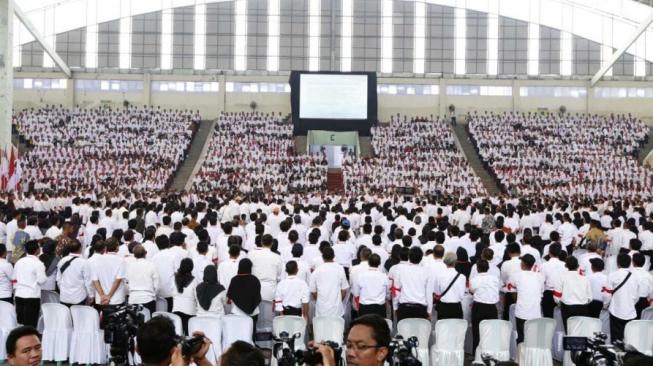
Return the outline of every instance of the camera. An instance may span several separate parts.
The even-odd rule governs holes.
[[[606,344],[607,336],[603,333],[595,333],[592,338],[584,337],[563,337],[563,348],[567,351],[571,351],[571,358],[575,365],[584,366],[630,366],[649,365],[653,364],[653,357],[648,356],[638,351],[632,346],[625,344],[621,341],[615,341],[612,345]]]
[[[390,355],[388,361],[391,366],[421,366],[422,364],[417,357],[417,348],[419,344],[417,337],[413,336],[405,340],[402,335],[396,335],[390,343],[389,345]]]
[[[177,337],[176,339],[177,343],[181,346],[182,355],[185,357],[189,357],[198,352],[202,345],[204,341],[204,336],[194,336],[192,337]]]
[[[278,337],[273,337],[274,342],[273,351],[273,355],[277,360],[277,366],[284,366],[307,365],[314,365],[322,363],[322,355],[314,349],[302,350],[295,350],[295,341],[301,337],[301,333],[297,333],[291,336],[286,332],[281,332]],[[342,361],[341,357],[342,353],[342,349],[339,344],[331,341],[327,341],[326,344],[334,350],[334,354],[337,365],[342,365]]]
[[[105,343],[110,344],[110,348],[111,362],[117,366],[127,365],[129,360],[128,355],[130,352],[133,356],[135,349],[135,339],[138,329],[144,322],[143,314],[140,313],[142,305],[125,305],[123,306],[109,306],[103,310],[103,315],[104,339]]]

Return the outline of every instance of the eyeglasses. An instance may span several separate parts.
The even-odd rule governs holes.
[[[379,345],[369,345],[361,344],[346,342],[346,348],[352,350],[353,352],[360,353],[364,352],[369,349],[386,347],[385,346]]]

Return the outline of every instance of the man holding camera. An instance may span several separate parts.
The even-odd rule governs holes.
[[[142,366],[188,366],[191,361],[200,366],[213,366],[212,362],[206,359],[206,355],[209,349],[211,342],[200,332],[193,333],[193,337],[204,337],[203,342],[194,353],[187,355],[183,354],[182,347],[176,334],[174,325],[170,319],[159,316],[152,319],[140,326],[137,335],[137,351],[142,360]]]

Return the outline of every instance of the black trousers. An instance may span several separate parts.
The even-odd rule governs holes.
[[[641,319],[641,315],[644,309],[645,309],[649,306],[648,299],[645,297],[643,297],[639,299],[635,305],[635,307],[637,314],[637,319]]]
[[[17,322],[20,324],[27,325],[31,326],[35,328],[37,327],[39,315],[40,307],[41,303],[40,298],[25,298],[15,297],[15,306],[17,318]]]
[[[624,336],[625,326],[629,321],[635,319],[626,320],[622,319],[610,314],[610,331],[611,341],[614,345],[615,340],[623,340]]]
[[[151,317],[153,313],[156,312],[156,300],[154,300],[147,303],[139,304],[139,305],[143,306],[143,308],[147,309],[150,311],[150,315]]]
[[[168,297],[170,298],[165,298],[165,299],[167,303],[167,312],[172,312],[173,306],[173,297]]]
[[[409,318],[420,318],[427,319],[428,317],[427,310],[425,305],[408,303],[399,304],[397,311],[397,321]]]
[[[595,318],[600,318],[600,314],[602,310],[604,305],[602,301],[598,300],[593,300],[589,305],[589,316]]]
[[[385,304],[361,304],[359,307],[358,316],[361,316],[371,314],[375,314],[385,318],[387,317]]]
[[[81,302],[77,303],[69,303],[61,302],[61,304],[67,306],[69,309],[71,306],[80,305],[84,305],[86,304],[86,300],[82,300]]]
[[[7,297],[9,298],[0,298],[0,302],[1,301],[7,302],[13,305],[14,303],[13,298],[11,297]]]
[[[188,322],[191,317],[193,317],[193,315],[189,315],[178,311],[173,313],[177,315],[181,318],[183,331],[185,335],[188,335]]]
[[[437,304],[438,320],[449,319],[463,319],[463,314],[462,307],[461,303],[448,303],[440,302]]]
[[[570,317],[577,316],[585,316],[585,317],[589,316],[589,304],[577,305],[567,305],[561,302],[561,315],[563,322],[565,333],[567,333],[567,322]]]
[[[510,320],[509,318],[509,314],[510,306],[516,302],[515,299],[515,294],[513,293],[505,293],[504,296],[504,305],[502,315],[503,320]]]
[[[549,318],[553,318],[554,317],[554,313],[555,303],[553,296],[553,291],[549,290],[545,290],[543,293],[541,304],[543,317]]]
[[[522,343],[524,340],[524,327],[526,320],[515,317],[516,322],[517,334],[518,334],[516,342],[518,344]]]
[[[302,316],[302,309],[288,306],[289,307],[284,307],[282,313],[283,315],[292,316]]]
[[[472,307],[472,326],[473,344],[472,353],[474,353],[480,341],[480,334],[479,327],[481,321],[491,319],[497,319],[498,314],[496,304],[490,304],[475,302],[473,302]]]

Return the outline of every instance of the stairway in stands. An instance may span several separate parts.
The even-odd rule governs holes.
[[[334,168],[329,168],[327,174],[327,188],[330,193],[344,192],[344,179],[342,169]]]
[[[204,159],[209,142],[213,132],[216,120],[209,121],[201,121],[200,125],[192,140],[186,156],[184,160],[178,168],[175,174],[171,187],[171,189],[179,191],[190,188],[188,185],[199,168]]]
[[[653,127],[649,127],[648,140],[648,142],[646,143],[640,148],[639,153],[638,160],[640,163],[644,163],[644,161],[648,156],[649,154],[653,153]]]
[[[14,146],[18,149],[20,157],[21,156],[23,156],[33,149],[33,146],[26,140],[20,135],[16,127],[12,125],[12,136],[11,141]]]
[[[457,125],[453,126],[453,131],[459,147],[467,158],[467,159],[475,173],[480,177],[483,185],[488,192],[489,195],[493,196],[498,195],[501,191],[496,181],[485,168],[470,138],[467,129],[467,125],[458,123]]]

